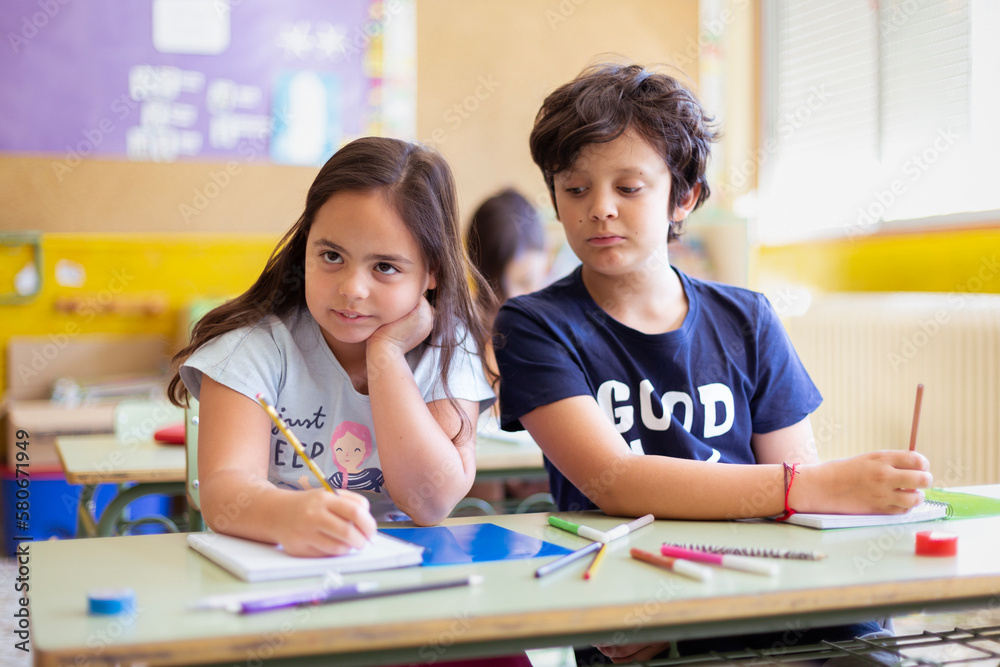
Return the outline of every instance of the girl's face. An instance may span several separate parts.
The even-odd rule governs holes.
[[[506,298],[511,298],[536,291],[544,287],[548,266],[547,252],[540,250],[528,249],[522,252],[505,267],[502,279],[502,284]]]
[[[414,309],[425,292],[437,285],[419,248],[403,221],[379,191],[365,192],[343,192],[333,195],[317,212],[307,240],[305,264],[305,292],[307,307],[322,329],[325,339],[335,354],[352,346],[363,345],[378,327],[400,319]]]

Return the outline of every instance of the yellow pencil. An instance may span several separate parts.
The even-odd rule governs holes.
[[[583,578],[587,580],[591,579],[595,573],[605,554],[608,550],[608,545],[604,544],[595,556],[592,562],[584,573]]]
[[[306,464],[311,471],[328,491],[338,495],[337,490],[328,483],[322,472],[306,453],[302,445],[273,407],[264,399],[263,394],[258,393],[256,398],[279,429]]]

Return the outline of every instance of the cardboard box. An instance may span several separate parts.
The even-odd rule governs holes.
[[[56,436],[114,432],[114,401],[65,407],[47,400],[57,379],[66,377],[87,380],[109,377],[163,375],[169,363],[168,343],[160,337],[137,336],[78,335],[59,339],[48,336],[10,338],[7,350],[7,389],[1,434],[0,450],[7,465],[13,467],[17,462],[18,431],[28,432],[30,465],[42,468],[60,467],[54,444]]]
[[[60,468],[60,464],[55,447],[56,436],[107,433],[114,432],[114,403],[99,404],[70,408],[61,407],[48,401],[35,400],[31,401],[14,401],[9,404],[4,419],[7,448],[6,465],[13,468],[18,461],[18,453],[22,451],[16,444],[20,441],[27,441],[28,461],[32,467]]]

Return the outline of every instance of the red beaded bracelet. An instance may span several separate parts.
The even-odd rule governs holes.
[[[786,462],[783,462],[783,466],[785,478],[784,488],[784,504],[785,510],[783,514],[775,519],[778,521],[785,521],[797,512],[790,507],[788,501],[791,488],[797,473],[796,469],[798,464],[794,463],[790,465]]]

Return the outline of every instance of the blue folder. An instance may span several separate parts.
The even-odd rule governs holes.
[[[561,555],[571,553],[569,549],[489,523],[454,526],[441,526],[421,528],[387,528],[379,531],[399,538],[425,547],[422,565],[446,565],[503,560],[526,559]]]

